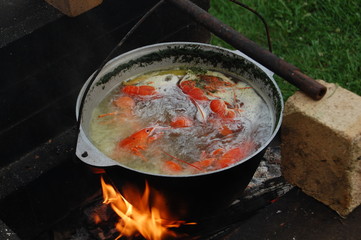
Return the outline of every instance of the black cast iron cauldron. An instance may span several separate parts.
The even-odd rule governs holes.
[[[82,116],[78,138],[76,154],[81,161],[93,167],[103,168],[115,184],[120,190],[122,185],[130,183],[143,189],[146,180],[151,187],[164,194],[168,202],[168,207],[174,215],[184,219],[198,219],[213,214],[227,206],[244,191],[257,168],[266,148],[276,135],[281,125],[283,106],[282,95],[272,76],[274,74],[238,51],[233,51],[207,44],[178,42],[176,43],[166,43],[151,45],[136,49],[121,55],[108,62],[99,74],[87,93],[82,109],[80,109],[80,102],[83,97],[86,87],[91,78],[87,81],[79,95],[77,105],[77,117],[82,110]],[[267,103],[273,115],[273,131],[271,137],[254,153],[235,165],[212,172],[181,176],[151,174],[132,169],[118,162],[111,159],[98,150],[92,143],[89,137],[89,125],[93,109],[99,104],[102,99],[123,81],[139,74],[166,69],[174,68],[176,67],[196,67],[210,69],[243,78],[256,90]]]

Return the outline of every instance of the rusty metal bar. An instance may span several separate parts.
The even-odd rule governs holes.
[[[188,0],[166,0],[193,18],[197,22],[228,43],[245,54],[261,64],[289,82],[298,88],[314,100],[319,100],[325,95],[327,88],[310,77],[301,72],[298,68],[283,60],[267,50],[261,47],[254,42],[245,37],[235,30],[211,15],[209,13]]]

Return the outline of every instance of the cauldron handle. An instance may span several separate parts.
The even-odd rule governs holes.
[[[206,11],[199,7],[195,4],[188,0],[166,0],[174,5],[182,11],[186,13],[190,16],[197,22],[228,43],[245,54],[261,64],[289,82],[298,88],[314,100],[320,100],[325,95],[327,88],[312,78],[301,72],[298,68],[278,57],[274,54],[258,45],[254,42],[245,37],[235,30],[211,15]]]

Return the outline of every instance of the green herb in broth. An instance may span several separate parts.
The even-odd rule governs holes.
[[[265,102],[246,82],[236,79],[219,72],[206,70],[182,69],[178,68],[146,73],[128,80],[119,85],[118,89],[105,98],[102,102],[94,111],[91,123],[91,137],[97,147],[108,156],[131,168],[150,173],[172,175],[182,175],[197,174],[209,171],[214,171],[235,164],[253,152],[270,137],[273,125],[273,120],[268,106]],[[211,77],[212,81],[203,80]],[[217,85],[217,89],[212,88]]]

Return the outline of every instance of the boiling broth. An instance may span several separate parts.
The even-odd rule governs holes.
[[[187,175],[218,170],[235,164],[254,152],[268,140],[272,133],[274,121],[269,107],[259,94],[245,81],[233,78],[222,73],[214,71],[183,69],[170,69],[140,75],[122,82],[94,109],[90,125],[90,136],[95,146],[109,157],[131,168],[148,173],[171,175]]]

